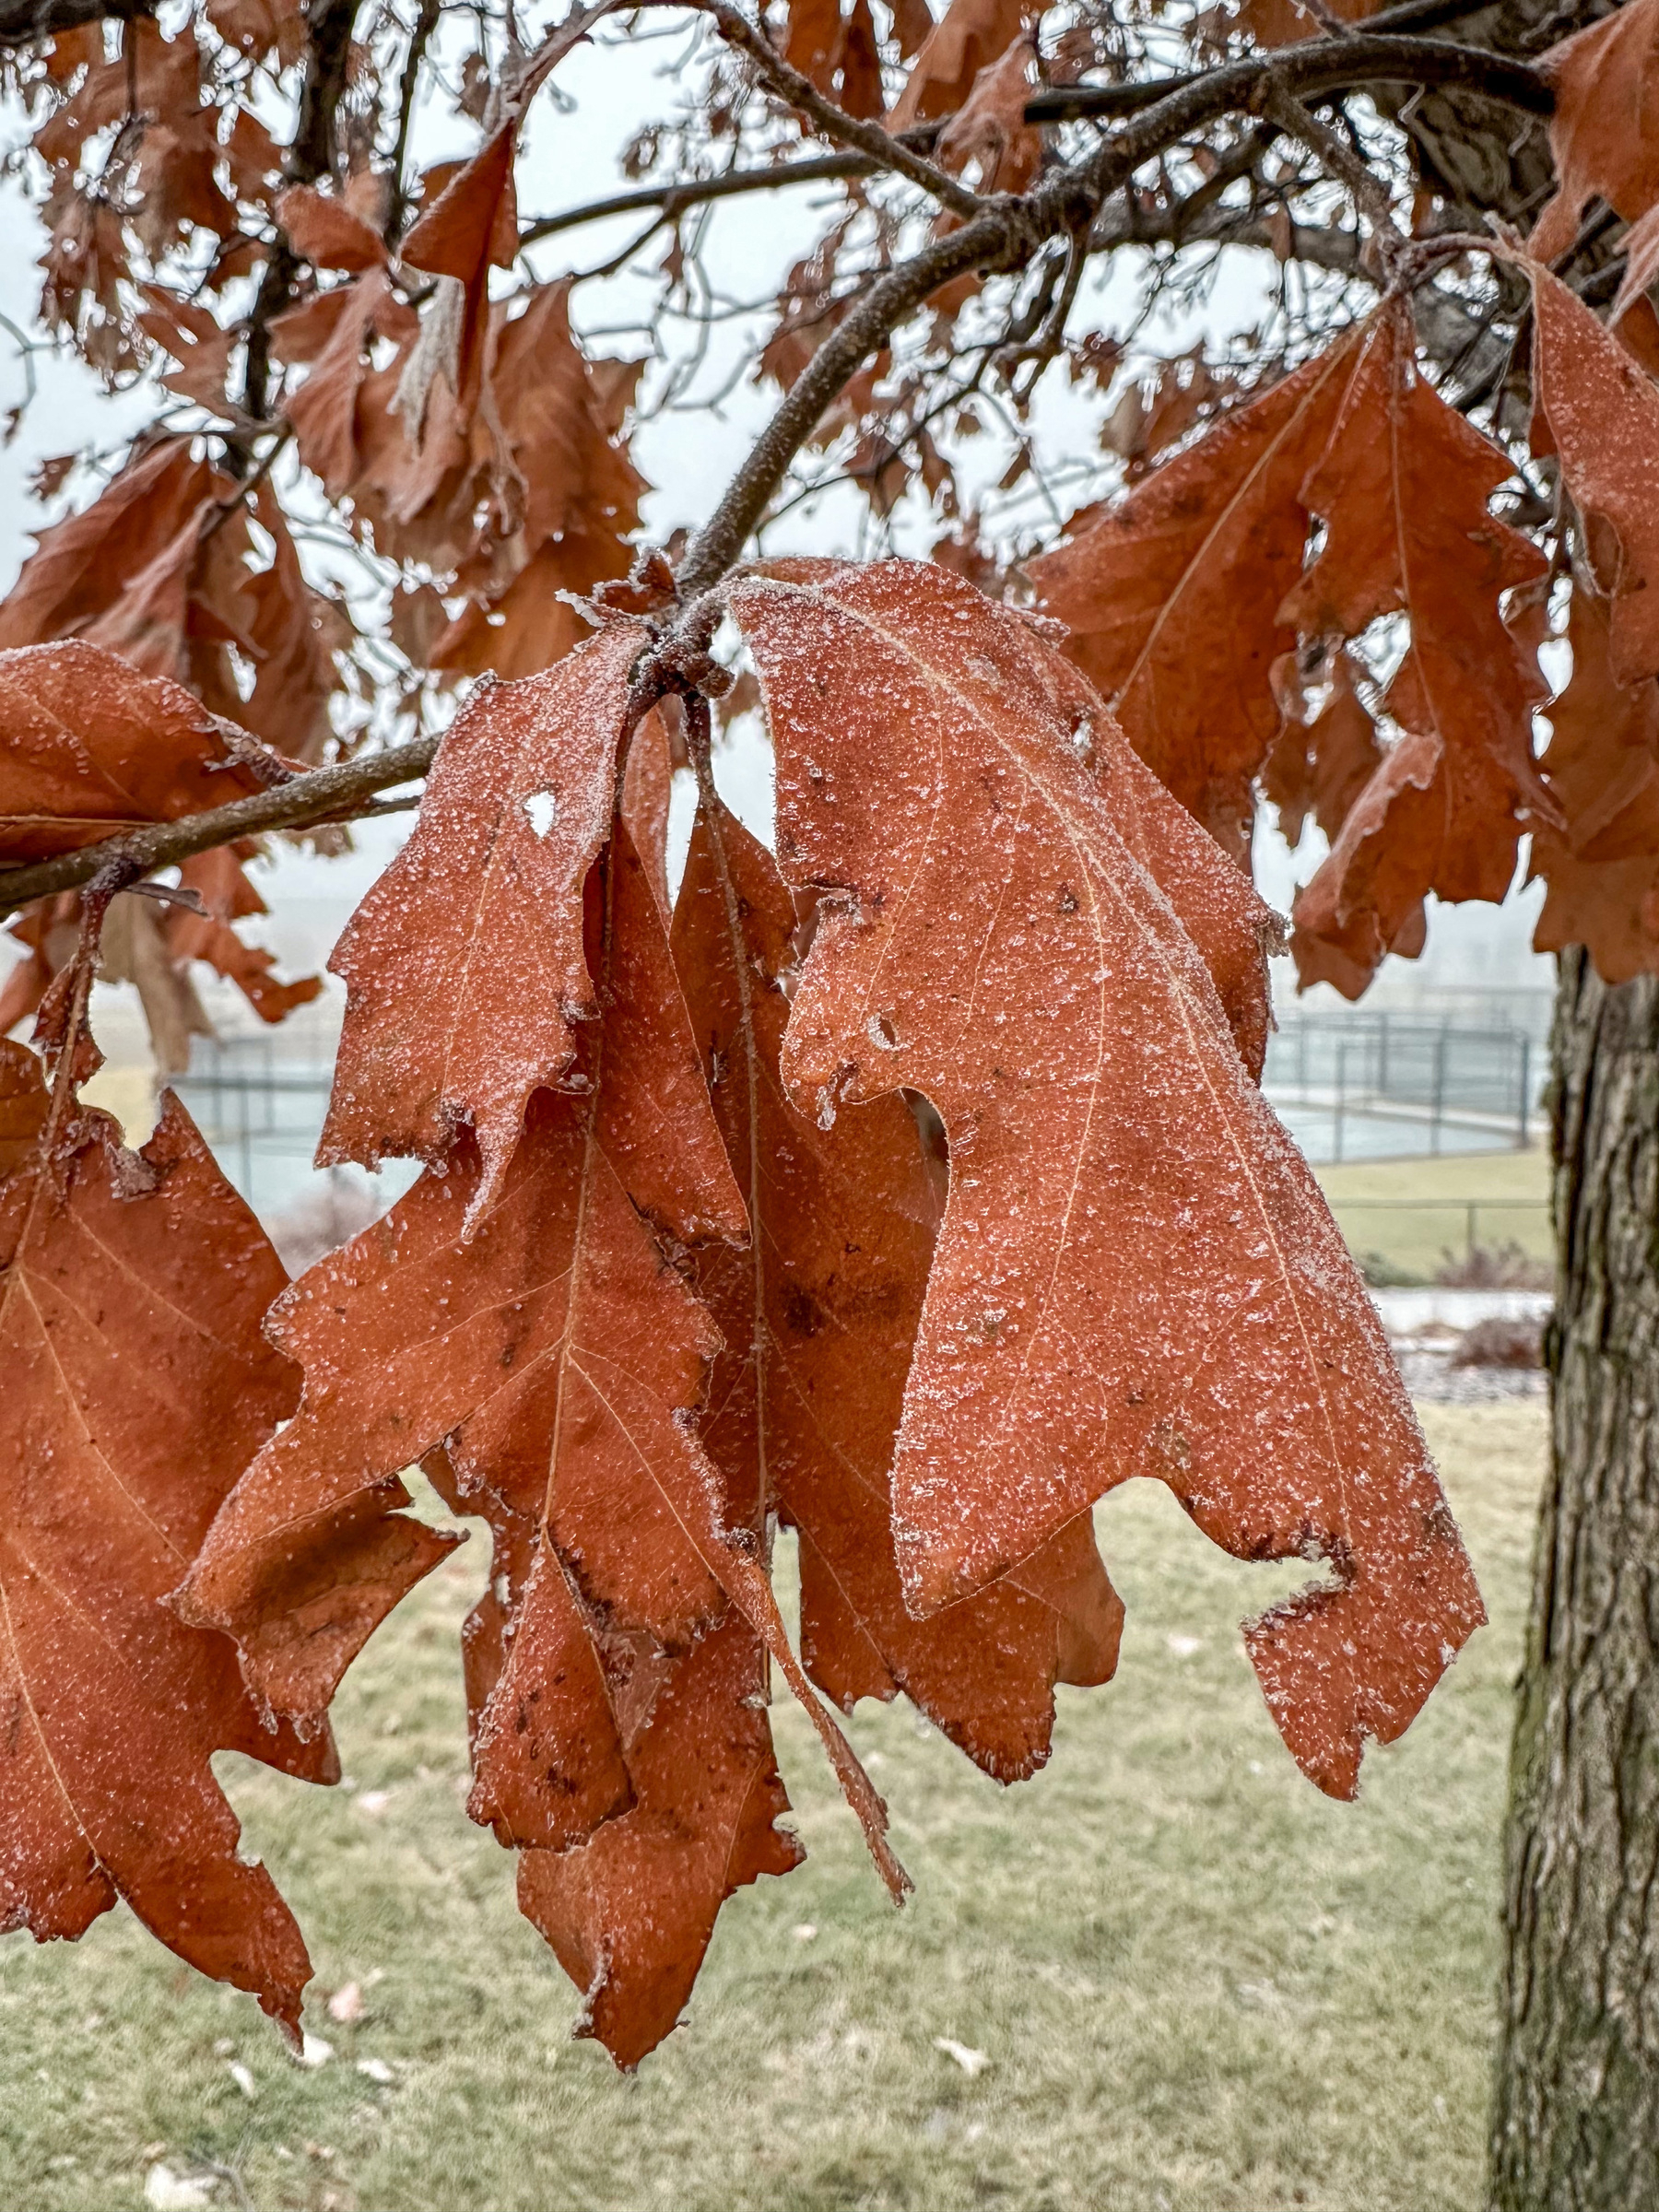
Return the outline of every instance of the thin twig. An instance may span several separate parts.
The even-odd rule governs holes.
[[[780,163],[760,169],[731,171],[721,176],[638,188],[530,222],[519,233],[521,249],[567,230],[612,217],[649,209],[661,209],[669,219],[693,206],[800,183],[853,178],[878,173],[880,166],[875,157],[859,153],[845,153]]]

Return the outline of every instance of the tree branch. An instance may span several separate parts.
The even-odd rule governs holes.
[[[1142,114],[1159,118],[1142,160],[1228,111],[1259,112],[1270,87],[1297,99],[1386,82],[1459,87],[1532,114],[1547,115],[1554,112],[1554,93],[1535,69],[1505,56],[1438,40],[1384,35],[1358,35],[1344,40],[1324,39],[1147,85],[1061,88],[1034,95],[1023,110],[1027,123],[1039,124]]]
[[[335,116],[345,87],[355,18],[359,0],[312,0],[306,13],[308,46],[296,134],[284,164],[284,177],[288,183],[310,184],[333,171],[335,156]],[[265,263],[249,320],[241,407],[245,415],[262,421],[270,412],[270,323],[290,302],[300,265],[286,237],[280,234]]]
[[[405,171],[408,139],[422,61],[441,12],[441,0],[422,0],[410,39],[400,82],[397,129],[391,158],[392,198],[386,224],[387,241],[394,246],[402,233],[410,204]]]
[[[656,208],[672,218],[684,207],[798,183],[836,180],[880,173],[883,166],[874,156],[849,152],[781,163],[759,169],[733,171],[717,177],[633,189],[551,216],[535,219],[520,231],[520,246],[528,246],[559,233],[611,217]]]
[[[58,857],[0,872],[0,912],[10,912],[33,900],[74,888],[89,881],[111,862],[126,862],[142,875],[238,839],[265,831],[354,818],[374,809],[371,805],[375,792],[425,776],[436,754],[440,739],[434,735],[295,776],[279,786],[176,820],[148,826]]]
[[[708,589],[736,561],[796,453],[830,404],[868,356],[885,345],[897,326],[938,287],[968,272],[1021,265],[1040,243],[1065,227],[1057,220],[1039,230],[1027,218],[1027,203],[994,204],[972,223],[938,240],[876,282],[815,354],[751,451],[708,523],[695,538],[676,574],[681,595],[688,599]]]

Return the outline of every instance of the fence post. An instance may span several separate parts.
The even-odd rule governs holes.
[[[1430,1135],[1430,1155],[1436,1158],[1440,1153],[1444,1099],[1446,1053],[1448,1037],[1447,1028],[1442,1024],[1435,1046]]]
[[[1524,1034],[1520,1037],[1520,1064],[1518,1135],[1518,1148],[1524,1149],[1528,1143],[1529,1135],[1530,1038]]]
[[[1336,1077],[1334,1112],[1333,1151],[1334,1163],[1340,1163],[1343,1156],[1344,1116],[1347,1044],[1345,1041],[1338,1042],[1336,1049],[1335,1072]]]
[[[1466,1257],[1473,1263],[1477,1248],[1477,1203],[1469,1201],[1466,1210]]]

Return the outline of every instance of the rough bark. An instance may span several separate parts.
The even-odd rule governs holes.
[[[1562,955],[1553,1042],[1554,1212],[1559,1256],[1556,1316],[1547,1344],[1553,1394],[1551,1452],[1535,1556],[1534,1601],[1512,1751],[1500,2053],[1491,2141],[1491,2212],[1645,2212],[1659,2202],[1659,978],[1607,987],[1578,948]]]

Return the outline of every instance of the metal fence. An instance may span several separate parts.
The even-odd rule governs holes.
[[[312,1163],[327,1105],[333,1072],[330,1065],[290,1060],[261,1037],[223,1041],[196,1040],[189,1073],[173,1078],[174,1087],[229,1180],[262,1217],[278,1214],[314,1182]]]
[[[1429,1021],[1381,1012],[1288,1017],[1270,1041],[1263,1085],[1312,1159],[1325,1161],[1416,1152],[1524,1147],[1529,1141],[1544,1070],[1544,1056],[1527,1030],[1507,1026],[1477,1028],[1452,1020]]]

